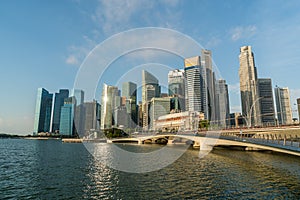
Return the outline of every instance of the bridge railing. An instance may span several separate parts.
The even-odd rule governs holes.
[[[287,136],[286,135],[282,136],[279,134],[238,134],[235,133],[231,134],[222,134],[220,138],[225,139],[233,140],[237,141],[250,143],[255,144],[259,144],[273,147],[291,150],[296,151],[300,151],[300,137],[297,136],[293,137],[291,135]]]

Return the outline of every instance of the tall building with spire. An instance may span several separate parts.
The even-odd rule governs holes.
[[[149,113],[149,104],[152,98],[155,97],[160,97],[160,88],[158,79],[152,74],[145,70],[143,70],[142,73],[142,111],[143,119],[142,117],[143,123],[142,122],[144,130],[149,128],[149,122],[150,118]]]
[[[247,121],[248,125],[255,126],[260,126],[261,124],[261,115],[259,99],[259,94],[257,80],[257,71],[255,65],[254,59],[254,55],[252,51],[251,46],[244,46],[240,48],[240,53],[239,58],[240,66],[239,70],[240,84],[241,102],[242,106],[242,114],[245,118]]]

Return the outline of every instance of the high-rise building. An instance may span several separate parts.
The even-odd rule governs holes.
[[[149,117],[149,103],[153,97],[159,97],[160,95],[160,88],[158,79],[153,75],[145,70],[143,70],[142,73],[142,104],[143,126],[144,129],[148,129],[149,127],[148,128],[150,118]]]
[[[64,104],[64,99],[69,97],[69,90],[67,89],[60,89],[58,93],[55,93],[54,107],[53,111],[52,126],[52,132],[58,132],[60,124],[60,119],[61,109]]]
[[[300,123],[300,98],[298,98],[297,101],[298,115],[299,116],[298,120]]]
[[[77,134],[75,125],[74,120],[74,118],[76,110],[76,100],[74,96],[63,99],[65,100],[64,101],[64,104],[62,108],[61,107],[60,124],[60,128],[59,126],[60,133],[61,135],[72,136],[76,134]]]
[[[42,88],[38,88],[36,104],[35,115],[34,127],[33,134],[36,135],[41,132],[49,132],[50,130],[51,113],[52,109],[52,104],[53,94],[50,94],[46,89]]]
[[[201,106],[202,105],[201,98],[201,90],[200,83],[204,82],[203,81],[203,77],[200,74],[201,63],[201,59],[199,55],[195,57],[187,58],[184,60],[185,80],[186,80],[185,85],[185,94],[186,102],[185,106],[187,111],[202,111]]]
[[[125,126],[131,128],[133,128],[137,126],[137,86],[135,83],[130,82],[126,82],[122,84],[122,98],[123,96],[125,98],[125,102],[126,110],[128,117],[127,116],[128,121]]]
[[[151,99],[149,113],[150,119],[149,121],[150,129],[153,129],[154,121],[158,119],[158,117],[168,114],[170,114],[170,97],[155,97]]]
[[[100,122],[99,124],[100,118],[101,107],[100,104],[95,100],[91,101],[93,102],[86,102],[84,103],[85,117],[85,121],[84,119],[85,124],[84,128],[85,132],[85,135],[89,135],[91,133],[96,130],[96,131],[100,129]]]
[[[76,106],[80,105],[84,103],[84,91],[79,89],[72,89],[71,94],[70,96],[74,96],[76,100]]]
[[[72,89],[71,93],[70,97],[71,96],[75,97],[76,103],[76,109],[75,113],[74,118],[76,133],[80,135],[78,136],[83,136],[84,132],[84,123],[85,125],[84,119],[85,121],[84,112],[85,114],[84,107],[84,91],[79,89]]]
[[[201,63],[202,67],[200,74],[202,75],[203,79],[202,83],[201,84],[201,88],[202,108],[202,112],[204,112],[204,117],[210,121],[215,121],[216,119],[216,111],[215,113],[216,108],[215,91],[216,93],[215,86],[216,82],[214,73],[212,67],[212,54],[210,50],[205,50],[203,49],[201,53],[201,57],[202,59]]]
[[[216,101],[216,112],[218,116],[215,117],[218,119],[218,125],[222,127],[226,127],[230,125],[230,121],[229,120],[230,116],[229,104],[228,85],[227,85],[225,80],[218,80],[217,84],[216,85],[216,97],[215,95]]]
[[[104,84],[102,92],[101,114],[101,127],[100,127],[102,130],[112,128],[112,127],[115,123],[115,120],[113,115],[115,108],[116,98],[119,94],[118,88],[114,86],[109,86],[111,85]]]
[[[260,100],[261,117],[261,121],[263,126],[274,126],[275,124],[275,112],[273,95],[272,82],[270,78],[259,78],[258,81],[259,96]]]
[[[184,70],[180,70],[176,69],[168,72],[168,82],[169,96],[172,96],[176,98],[177,105],[176,108],[172,108],[177,110],[176,111],[176,112],[181,111],[185,111],[185,79]]]
[[[278,122],[281,125],[285,125],[292,124],[292,114],[290,102],[290,97],[289,90],[287,87],[285,88],[276,87],[275,90],[275,95],[277,112]]]
[[[257,83],[257,71],[255,65],[254,59],[254,55],[251,49],[251,46],[244,46],[240,48],[240,53],[239,58],[240,66],[239,70],[240,84],[241,102],[242,106],[242,115],[246,117],[248,125],[249,126],[260,126],[261,124],[260,108],[259,99],[259,95]]]

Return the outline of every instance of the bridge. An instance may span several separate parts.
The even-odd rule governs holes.
[[[247,137],[240,137],[234,136],[222,135],[218,132],[208,131],[205,135],[187,134],[168,134],[146,135],[140,135],[135,137],[123,138],[118,138],[107,140],[107,143],[123,143],[134,142],[139,144],[152,143],[166,143],[167,145],[182,144],[192,144],[196,148],[200,148],[200,150],[209,151],[218,146],[225,147],[240,147],[246,150],[262,150],[278,152],[298,156],[300,156],[300,142],[291,142],[288,146],[286,141],[281,141],[267,140],[259,138]]]

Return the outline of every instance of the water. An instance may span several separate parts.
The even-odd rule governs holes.
[[[134,174],[117,171],[109,168],[96,160],[90,155],[82,144],[65,144],[58,140],[50,140],[46,141],[15,139],[0,139],[0,199],[184,199],[220,199],[300,199],[300,158],[281,154],[251,152],[228,150],[215,150],[203,159],[198,158],[198,151],[190,149],[178,160],[166,168],[153,172],[141,174]],[[125,147],[132,151],[137,148],[141,150],[158,147],[125,145]]]

